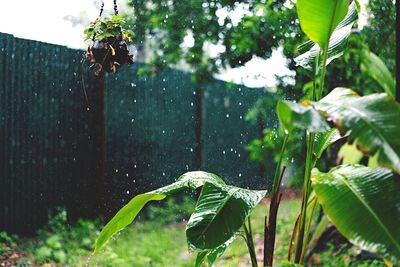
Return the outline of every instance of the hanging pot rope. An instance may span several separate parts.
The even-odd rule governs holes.
[[[118,15],[119,13],[117,4],[117,0],[115,0],[113,1],[114,5],[114,11],[115,15]],[[104,5],[105,5],[104,1],[102,1],[100,9],[100,12],[98,17],[101,17],[104,11]],[[96,41],[95,40],[96,35],[95,34],[92,38],[92,41]]]
[[[115,15],[118,15],[119,13],[118,9],[117,2],[116,0],[113,1],[114,5],[114,11]],[[101,5],[99,17],[101,17],[104,10],[104,2],[103,0]]]

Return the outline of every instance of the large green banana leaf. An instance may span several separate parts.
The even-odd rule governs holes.
[[[397,264],[400,263],[400,176],[393,174],[390,170],[381,168],[373,169],[359,165],[343,165],[333,169],[326,174],[314,169],[312,173],[312,182],[319,201],[328,217],[341,233],[352,242],[364,249],[390,259]]]
[[[297,0],[296,6],[301,28],[306,35],[314,42],[318,44],[322,49],[327,44],[333,31],[344,18],[346,16],[349,4],[349,0]]]
[[[349,143],[356,142],[357,148],[367,155],[377,157],[377,161],[381,166],[390,168],[400,174],[400,104],[386,94],[374,94],[362,97],[350,89],[342,88],[336,88],[319,102],[312,103],[326,118],[334,123],[342,135],[347,134]]]
[[[361,70],[365,73],[373,78],[378,84],[378,85],[382,87],[382,90],[392,97],[395,97],[396,88],[396,84],[395,80],[390,72],[382,60],[378,56],[371,52],[367,50],[363,50],[361,60]]]
[[[295,129],[299,129],[306,130],[309,132],[325,132],[330,128],[323,117],[313,108],[310,106],[306,106],[293,102],[284,100],[280,100],[277,105],[277,114],[281,123],[283,128],[290,133]]]
[[[326,66],[333,60],[341,56],[345,50],[351,31],[352,27],[354,23],[358,19],[358,15],[355,0],[350,5],[346,16],[337,26],[333,32],[329,40],[329,44],[328,48]],[[314,42],[310,40],[300,46],[299,47],[299,52],[303,54],[295,58],[296,64],[301,66],[307,69],[313,69],[315,65],[315,61],[321,50],[319,45]]]
[[[199,198],[194,212],[189,219],[186,229],[186,234],[188,242],[190,248],[196,250],[207,250],[216,248],[223,244],[235,235],[242,226],[252,210],[260,201],[265,195],[266,191],[254,191],[227,185],[205,183]]]
[[[123,229],[133,221],[144,206],[144,205],[153,200],[163,200],[167,195],[187,189],[195,189],[201,186],[206,182],[224,185],[225,184],[223,180],[217,176],[213,174],[200,171],[193,172],[189,172],[184,174],[174,183],[147,193],[137,195],[124,206],[118,212],[106,225],[102,230],[95,244],[95,253],[115,234]]]

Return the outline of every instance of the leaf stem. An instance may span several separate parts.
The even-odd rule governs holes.
[[[313,101],[319,101],[322,97],[323,90],[324,86],[324,81],[326,72],[326,68],[327,56],[328,52],[329,40],[327,46],[326,44],[322,52],[322,62],[320,80],[320,87],[316,99],[313,99]]]
[[[254,244],[252,231],[251,222],[250,216],[247,218],[248,222],[248,229],[245,222],[243,225],[243,227],[245,232],[246,238],[245,238],[249,253],[252,264],[252,267],[257,267],[257,261],[255,249]]]
[[[272,188],[272,192],[274,192],[277,185],[278,179],[281,172],[281,168],[283,157],[284,152],[286,148],[289,136],[289,134],[287,133],[285,133],[283,142],[280,153],[279,158],[275,171],[273,183]]]
[[[264,242],[264,266],[269,266],[267,267],[273,266],[273,260],[276,235],[277,215],[280,203],[282,197],[281,188],[281,184],[285,170],[286,170],[286,166],[283,166],[278,179],[275,189],[272,194],[269,211],[268,223],[267,225],[265,221]]]
[[[299,228],[299,232],[296,244],[296,248],[295,263],[302,263],[304,256],[305,245],[307,240],[304,239],[307,238],[305,231],[305,225],[306,223],[308,198],[310,193],[311,186],[310,179],[311,175],[311,171],[315,163],[312,156],[313,150],[314,149],[315,135],[314,133],[308,133],[307,140],[307,151],[306,158],[304,179],[303,188],[303,196],[301,210],[300,215]],[[317,94],[315,96],[314,89],[312,99],[314,101],[318,101],[321,99],[324,86],[324,81],[326,72],[327,52],[328,54],[329,39],[322,51],[322,61],[320,77],[320,82]],[[318,72],[318,65],[319,63],[317,59],[316,66],[314,73],[314,77],[316,77]]]
[[[307,152],[306,157],[305,172],[303,188],[303,197],[301,207],[300,217],[299,224],[299,232],[297,240],[295,260],[295,263],[300,263],[300,259],[304,248],[303,244],[305,235],[305,225],[307,209],[308,196],[309,196],[310,183],[309,182],[311,174],[311,170],[313,165],[312,158],[312,154],[315,136],[314,132],[307,135]]]
[[[311,228],[312,220],[317,202],[317,199],[315,195],[310,201],[311,209],[311,213],[310,211],[309,216],[306,229],[305,232],[305,236],[308,237]],[[308,240],[305,240],[304,243],[304,248],[301,254],[300,258],[300,262],[303,262],[307,247],[308,247]]]

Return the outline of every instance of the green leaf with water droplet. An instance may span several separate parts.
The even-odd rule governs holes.
[[[124,206],[118,212],[106,225],[102,230],[95,244],[95,248],[94,252],[97,252],[113,235],[122,230],[133,221],[144,206],[144,205],[153,200],[162,200],[168,195],[188,189],[195,189],[201,186],[205,183],[225,185],[224,181],[215,174],[199,171],[194,172],[189,172],[184,174],[174,183],[147,193],[137,195]]]
[[[281,123],[283,128],[289,133],[296,129],[306,130],[309,132],[324,132],[330,129],[324,118],[311,106],[307,106],[297,103],[289,101],[284,100],[280,100],[277,105],[277,114]]]
[[[253,209],[261,200],[267,191],[257,191],[249,190],[227,185],[205,183],[199,198],[194,212],[190,218],[186,228],[186,234],[188,242],[190,248],[196,250],[207,250],[214,249],[225,243],[237,233]]]

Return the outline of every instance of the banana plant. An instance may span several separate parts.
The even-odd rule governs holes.
[[[248,248],[252,266],[258,266],[252,233],[250,214],[263,197],[271,197],[270,207],[265,221],[263,266],[272,266],[274,253],[277,216],[281,195],[281,182],[284,175],[286,166],[282,166],[282,159],[290,135],[295,130],[304,131],[307,137],[307,148],[302,203],[290,242],[288,261],[280,266],[302,266],[310,239],[312,219],[316,205],[320,205],[327,216],[313,236],[319,236],[322,228],[329,219],[348,240],[364,249],[377,254],[394,264],[400,264],[400,105],[392,96],[385,93],[361,96],[349,88],[335,88],[323,98],[324,91],[328,91],[324,84],[327,64],[342,54],[353,25],[357,19],[357,11],[359,7],[356,1],[342,0],[297,0],[296,6],[301,28],[311,40],[304,46],[310,49],[296,59],[298,64],[313,71],[313,87],[311,99],[299,103],[282,100],[277,103],[277,111],[285,136],[275,173],[271,192],[250,190],[228,185],[217,175],[201,171],[189,172],[179,177],[175,183],[147,193],[137,195],[127,204],[106,224],[96,242],[95,253],[114,235],[131,223],[143,207],[150,201],[159,201],[172,194],[185,190],[201,190],[195,209],[186,226],[186,235],[189,249],[198,252],[195,266],[201,266],[206,262],[211,266],[232,242],[242,235]],[[353,163],[336,166],[326,173],[315,168],[317,162],[329,146],[340,139],[345,139],[364,156],[369,157],[375,162],[376,168],[372,168]],[[373,68],[371,61],[363,68]],[[386,92],[391,93],[392,87],[387,87]]]

